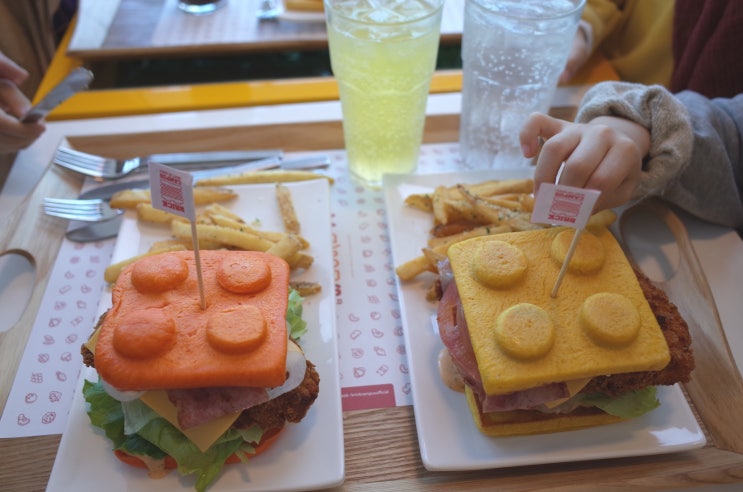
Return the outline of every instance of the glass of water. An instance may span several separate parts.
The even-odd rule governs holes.
[[[579,23],[585,0],[466,0],[462,46],[463,78],[460,129],[460,149],[465,168],[480,169],[527,166],[530,162],[522,156],[518,136],[522,125],[533,111],[545,112],[549,109],[560,75],[563,70]]]

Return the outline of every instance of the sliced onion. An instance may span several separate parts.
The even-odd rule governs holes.
[[[273,399],[296,388],[303,381],[307,368],[305,356],[300,348],[293,341],[289,340],[288,345],[286,364],[286,370],[288,375],[286,380],[281,386],[269,389],[268,392],[269,399]]]
[[[139,398],[146,392],[142,391],[128,391],[118,390],[108,383],[101,378],[101,383],[103,388],[109,396],[117,400],[122,402],[126,402],[134,400]]]

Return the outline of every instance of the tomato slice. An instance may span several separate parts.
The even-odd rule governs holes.
[[[141,468],[147,468],[144,461],[138,457],[127,453],[121,450],[114,450],[114,453],[117,458],[126,464],[134,467]],[[164,466],[166,470],[176,469],[177,465],[176,461],[171,457],[166,455],[164,462]]]
[[[258,455],[270,448],[273,443],[280,437],[283,427],[271,429],[264,434],[259,444],[255,448],[255,452],[248,457],[253,457]],[[117,458],[128,465],[139,468],[147,468],[145,462],[138,457],[121,450],[114,450],[114,453]],[[164,466],[166,470],[171,470],[177,468],[177,462],[170,456],[166,456],[164,462]],[[234,454],[225,459],[225,464],[235,464],[241,462],[241,458]]]

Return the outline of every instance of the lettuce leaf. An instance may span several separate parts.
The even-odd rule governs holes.
[[[657,391],[655,386],[650,386],[643,389],[626,393],[618,397],[609,397],[603,394],[598,393],[588,394],[579,394],[574,397],[578,399],[579,404],[587,406],[595,406],[607,413],[624,419],[628,419],[638,417],[658,407],[660,403],[656,395]]]
[[[108,439],[112,442],[114,450],[120,449],[134,455],[146,455],[157,460],[165,459],[166,454],[156,446],[134,435],[128,435],[124,432],[125,422],[124,413],[120,402],[108,395],[99,382],[93,383],[85,379],[83,389],[83,394],[88,404],[87,412],[92,424],[102,429]]]
[[[202,492],[216,479],[222,469],[227,458],[236,452],[242,458],[255,450],[248,442],[259,442],[264,431],[256,426],[243,430],[229,429],[205,452],[201,452],[184,434],[138,399],[123,404],[107,394],[99,382],[93,383],[86,380],[84,384],[83,393],[89,405],[88,414],[93,425],[101,428],[114,445],[114,450],[120,450],[133,455],[144,455],[160,461],[167,455],[173,457],[178,465],[178,472],[182,475],[194,474],[196,480],[195,487],[197,491]],[[137,429],[136,434],[126,434],[125,429]]]
[[[290,289],[288,297],[288,303],[286,319],[290,338],[296,341],[307,332],[307,323],[302,318],[302,314],[303,308],[302,303],[303,299],[297,290],[293,289]]]

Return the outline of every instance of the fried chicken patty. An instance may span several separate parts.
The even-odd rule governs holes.
[[[319,376],[313,364],[308,360],[304,379],[297,388],[266,402],[244,410],[233,425],[237,428],[246,428],[255,423],[265,430],[282,427],[287,422],[298,422],[302,420],[319,393]]]
[[[580,391],[586,393],[601,393],[611,396],[617,396],[627,392],[641,389],[648,386],[667,385],[672,385],[678,382],[688,382],[694,366],[694,359],[691,344],[691,337],[686,323],[678,311],[677,307],[672,303],[663,290],[655,286],[645,274],[635,268],[635,273],[645,296],[660,326],[668,345],[670,353],[670,362],[665,368],[659,371],[648,371],[609,375],[594,378]]]

